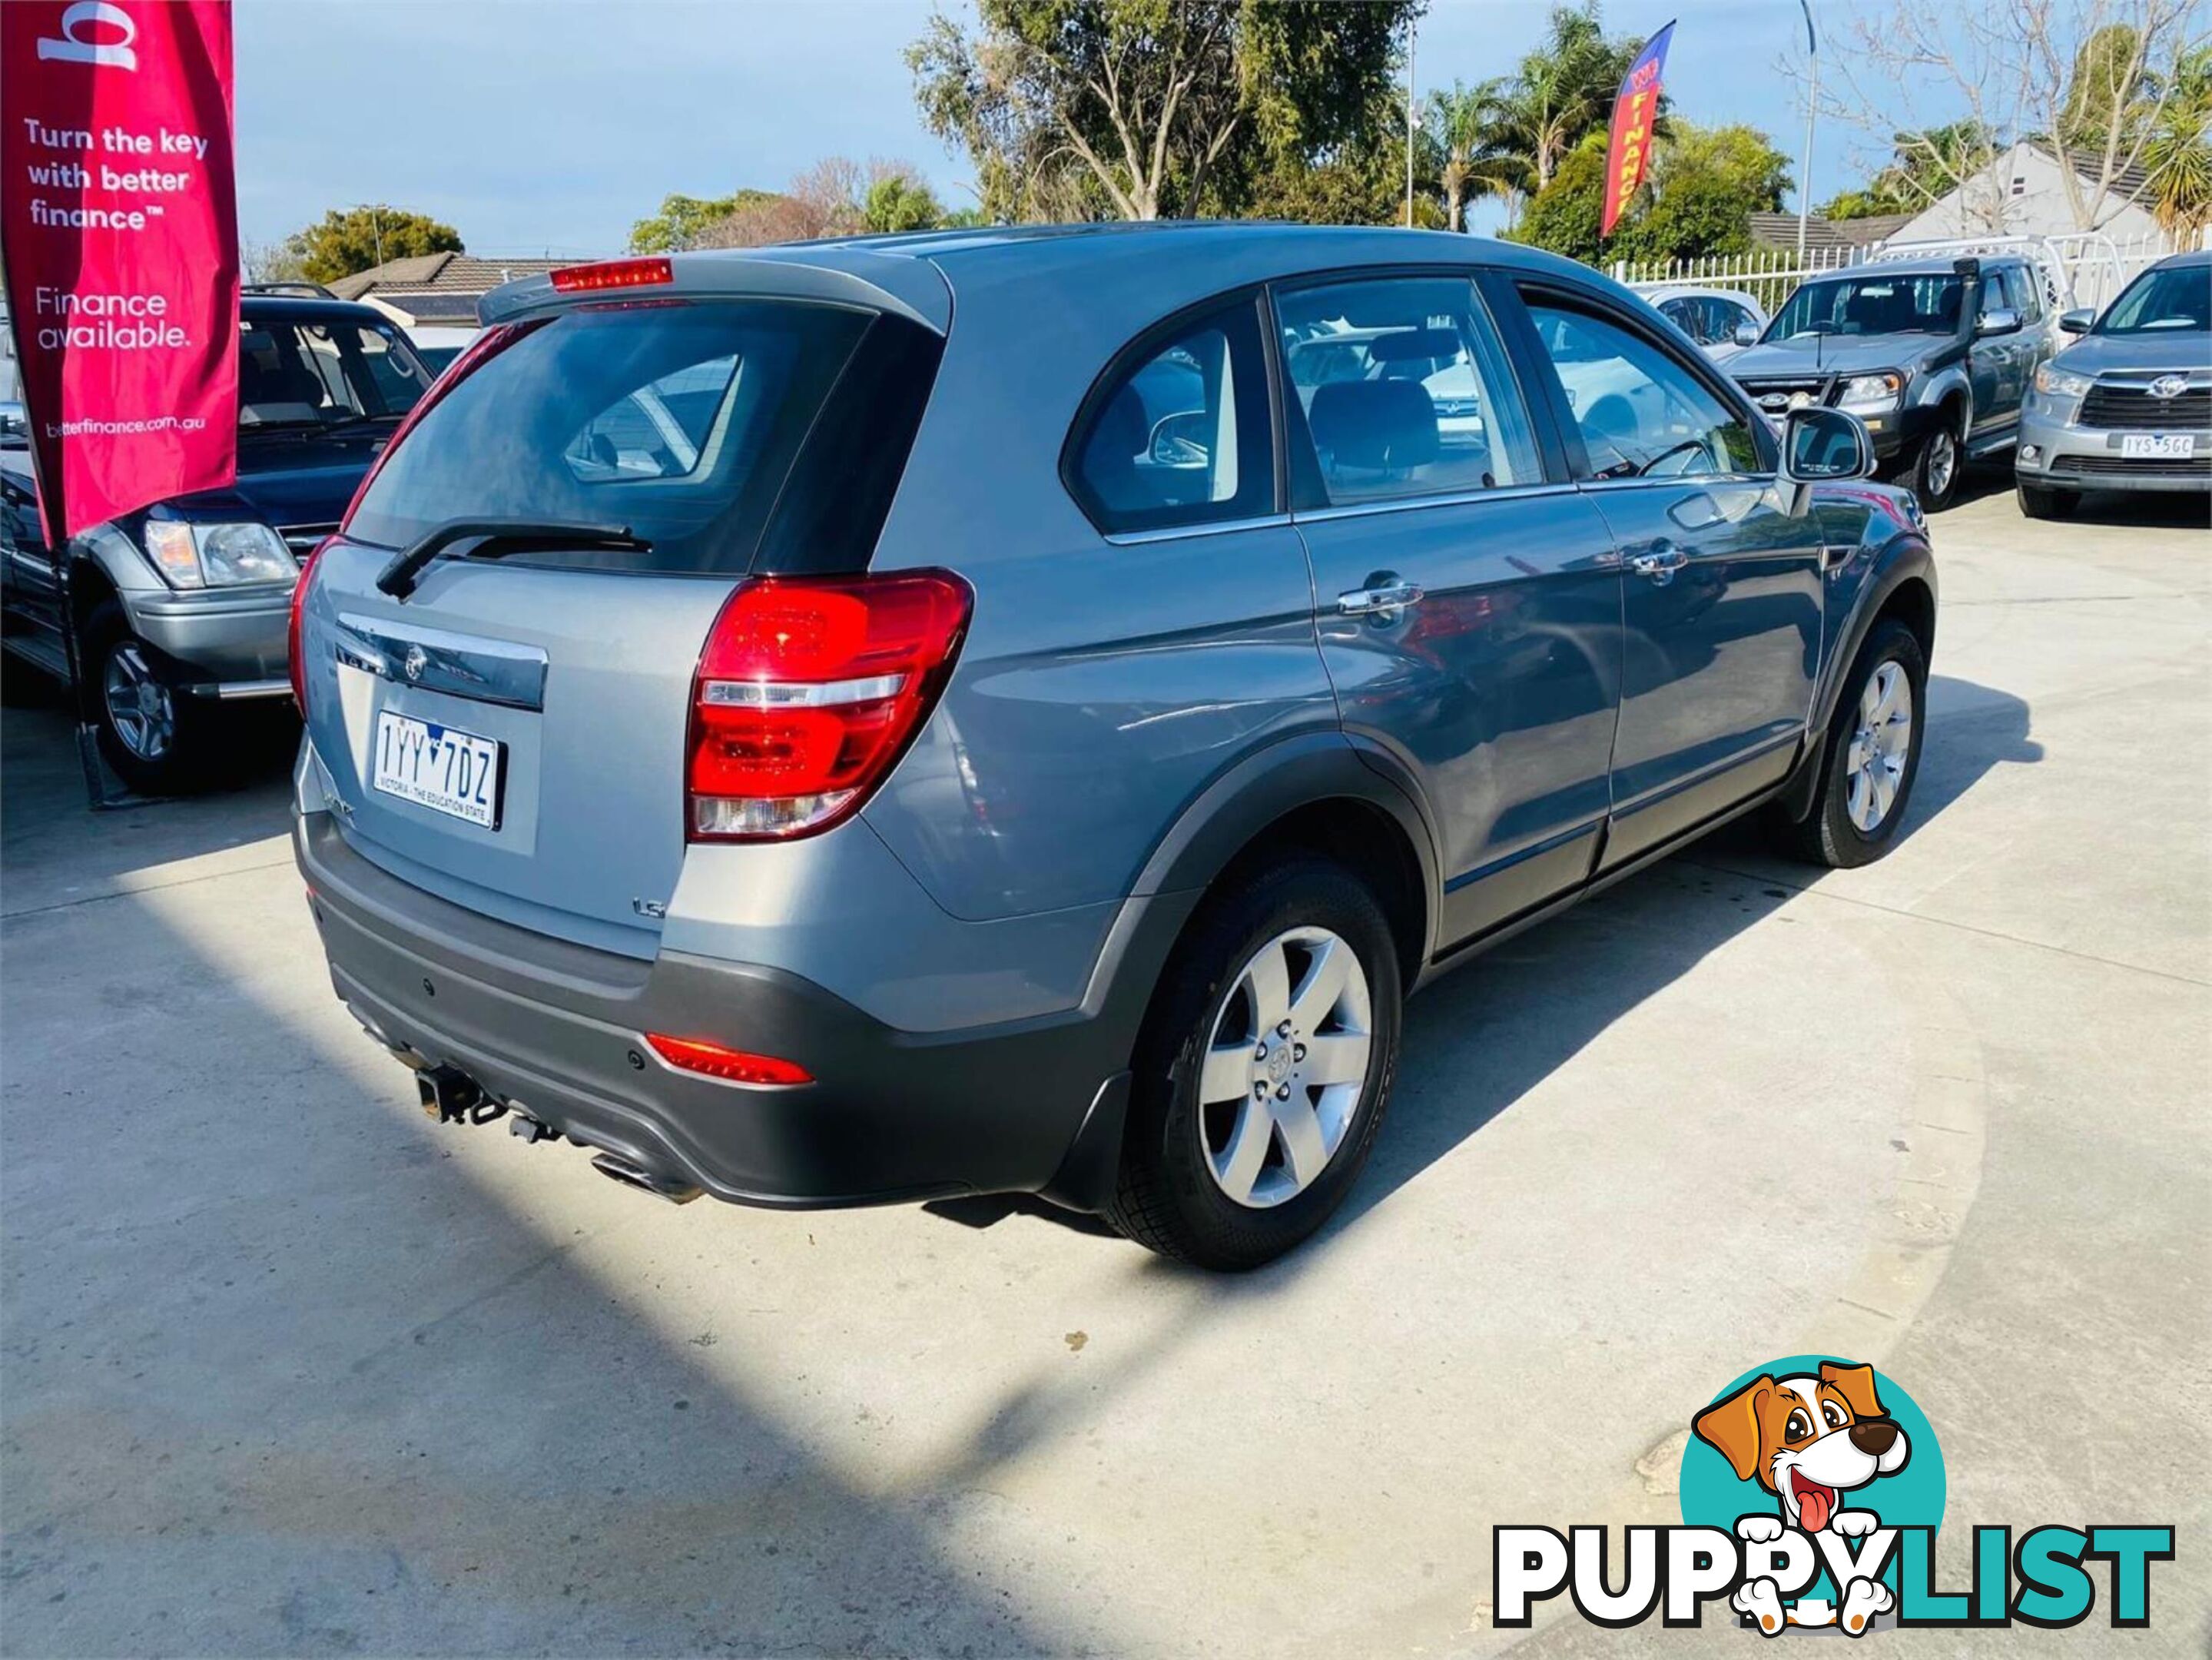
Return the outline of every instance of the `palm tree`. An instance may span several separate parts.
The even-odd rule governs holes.
[[[2167,97],[2142,152],[2141,162],[2148,176],[2152,212],[2178,247],[2196,243],[2212,220],[2212,46],[2200,46],[2181,55],[2175,64]]]
[[[1590,0],[1581,9],[1554,5],[1543,42],[1523,58],[1515,76],[1502,88],[1497,107],[1500,147],[1510,151],[1524,171],[1532,194],[1548,185],[1561,160],[1593,129],[1607,122],[1620,84],[1643,44],[1637,40],[1610,41],[1606,36],[1595,0]]]
[[[1528,177],[1525,167],[1510,148],[1504,111],[1507,83],[1493,80],[1471,88],[1457,82],[1449,92],[1439,90],[1431,94],[1428,119],[1431,142],[1440,160],[1438,179],[1446,204],[1449,230],[1462,230],[1465,204],[1487,195],[1511,199],[1522,190]]]

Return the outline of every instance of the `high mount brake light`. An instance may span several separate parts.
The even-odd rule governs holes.
[[[731,595],[706,639],[695,682],[687,771],[687,835],[693,842],[780,840],[819,832],[855,812],[894,766],[933,707],[956,657],[973,605],[969,586],[948,572],[921,571],[841,579],[761,579],[744,582]]]
[[[672,265],[667,258],[655,257],[609,261],[553,270],[549,276],[553,290],[562,293],[586,292],[669,284],[673,281]]]

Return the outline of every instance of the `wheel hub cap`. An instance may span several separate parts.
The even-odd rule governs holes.
[[[1911,752],[1913,714],[1910,685],[1902,666],[1891,660],[1881,665],[1869,681],[1860,701],[1857,722],[1847,757],[1846,812],[1853,825],[1863,834],[1871,835],[1885,823],[1898,800]]]
[[[1948,432],[1939,429],[1929,440],[1932,447],[1928,471],[1932,491],[1939,495],[1948,489],[1955,465],[1955,446]]]
[[[167,754],[174,740],[175,711],[170,691],[155,675],[136,642],[124,644],[109,656],[103,680],[103,692],[111,722],[119,739],[132,754],[143,761],[158,761]]]
[[[1308,927],[1289,930],[1265,945],[1238,974],[1210,1032],[1200,1081],[1199,1134],[1206,1165],[1224,1195],[1240,1205],[1264,1209],[1284,1202],[1312,1185],[1342,1145],[1360,1107],[1371,1049],[1371,1009],[1367,976],[1350,945],[1328,929]]]

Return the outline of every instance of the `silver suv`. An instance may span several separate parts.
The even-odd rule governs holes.
[[[1735,814],[1762,807],[1788,847],[1831,865],[1878,858],[1899,834],[1920,751],[1936,596],[1928,541],[1908,496],[1864,481],[1873,447],[1854,417],[1812,409],[1774,433],[1729,381],[1625,289],[1548,255],[1455,236],[1254,225],[990,231],[614,262],[526,280],[488,297],[484,337],[438,382],[301,583],[296,662],[308,734],[298,769],[297,849],[339,996],[418,1075],[427,1110],[587,1144],[608,1175],[660,1195],[806,1207],[1012,1190],[1108,1214],[1145,1244],[1213,1268],[1250,1267],[1310,1234],[1344,1197],[1377,1133],[1395,1070],[1402,996],[1425,980]]]

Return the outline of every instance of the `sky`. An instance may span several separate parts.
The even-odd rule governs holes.
[[[970,167],[928,135],[917,117],[902,50],[923,29],[934,0],[237,0],[235,9],[240,231],[250,243],[274,243],[334,207],[374,201],[427,212],[455,226],[475,253],[567,256],[614,252],[668,192],[716,196],[742,185],[776,189],[823,155],[897,158],[917,166],[951,207],[973,204]],[[1793,158],[1802,143],[1802,105],[1794,82],[1777,66],[1804,27],[1796,0],[1607,0],[1603,14],[1611,30],[1646,33],[1678,17],[1666,84],[1678,115],[1705,125],[1742,121],[1762,128]],[[1539,0],[1433,0],[1417,41],[1416,91],[1506,73],[1540,33],[1547,7]],[[1865,173],[1856,137],[1837,129],[1817,136],[1811,195],[1817,203]],[[1824,23],[1861,0],[1812,0]]]

